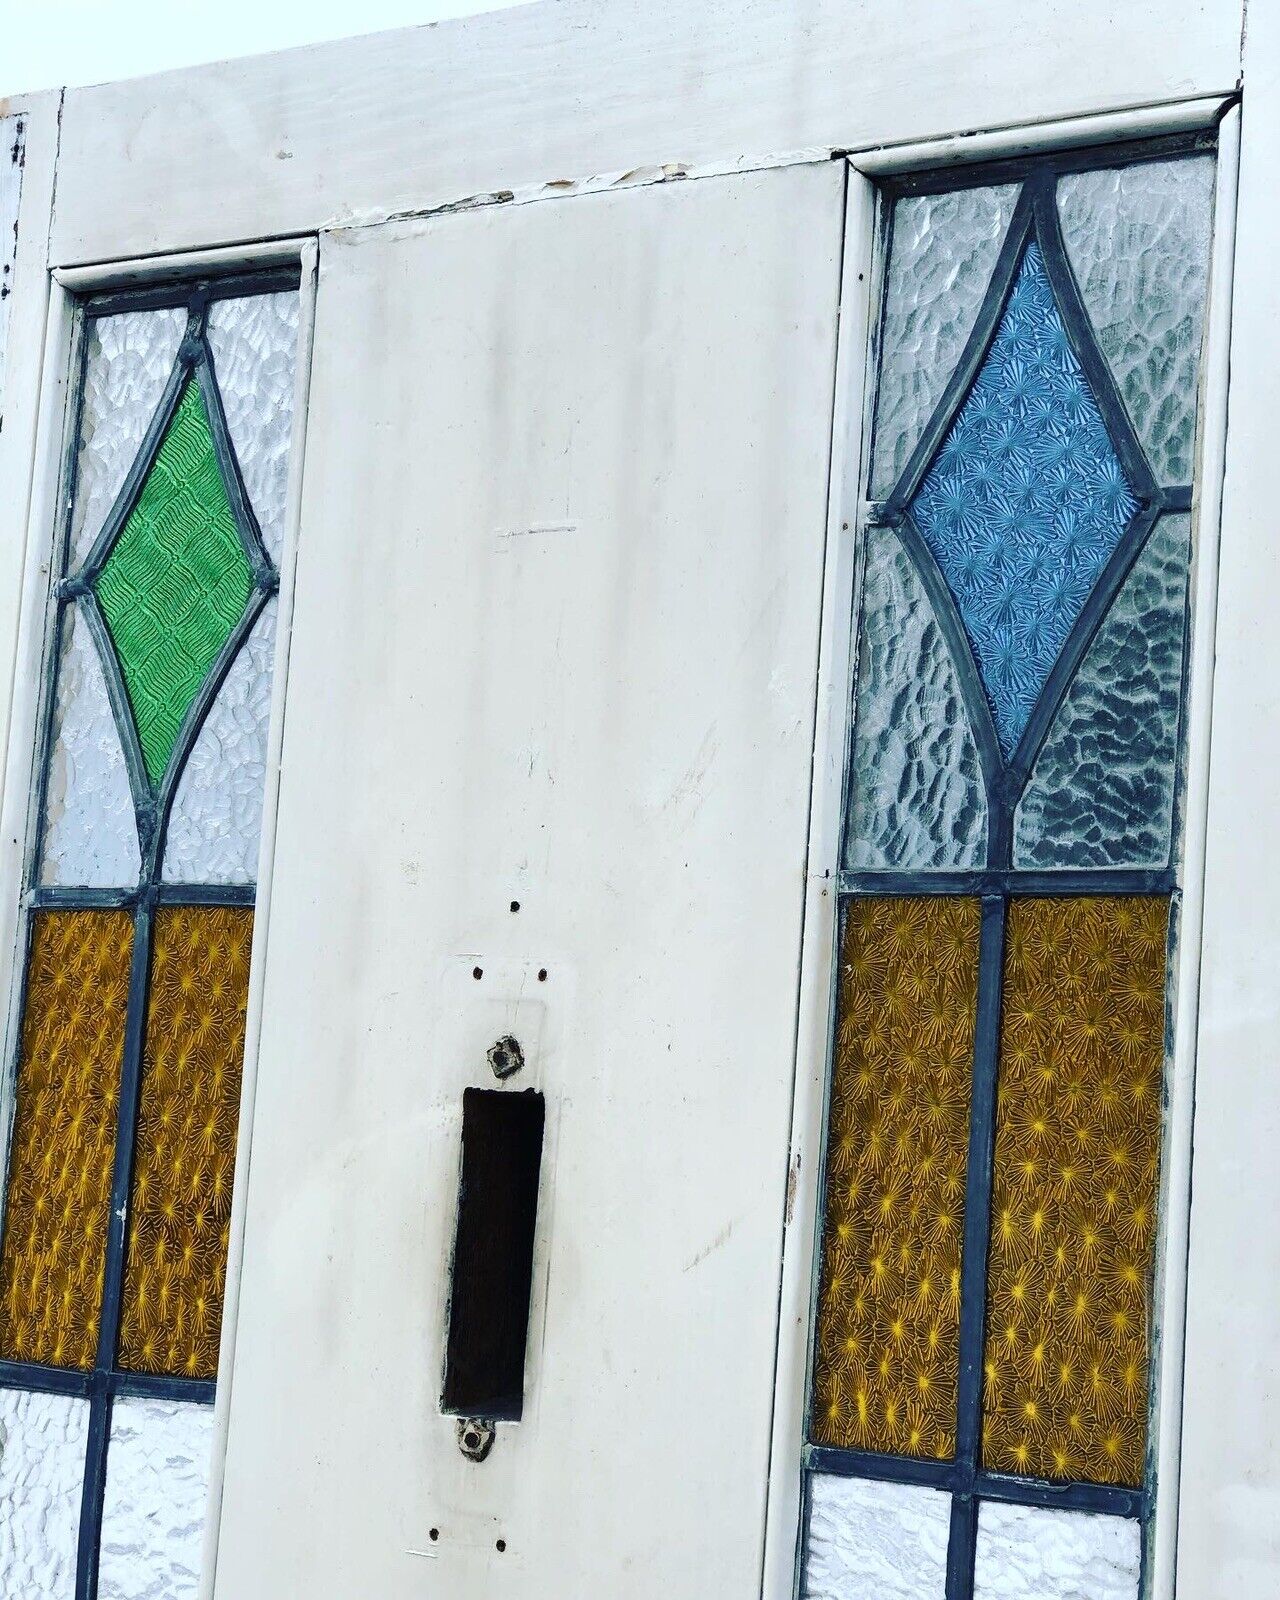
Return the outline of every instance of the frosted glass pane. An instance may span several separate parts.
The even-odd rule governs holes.
[[[185,309],[167,309],[125,313],[91,320],[88,325],[86,361],[69,568],[74,573],[91,547],[124,482],[168,381],[187,322]]]
[[[1015,819],[1014,865],[1018,867],[1061,868],[1160,867],[1170,856],[1181,698],[1186,607],[1189,517],[1172,516],[1161,519],[1096,635],[1041,750]]]
[[[1017,185],[901,199],[895,205],[886,290],[872,478],[872,497],[882,498],[891,491],[939,400],[975,322],[1017,198]]]
[[[823,1475],[812,1476],[807,1552],[802,1592],[806,1600],[944,1600],[951,1497],[939,1490]]]
[[[134,809],[121,742],[109,701],[100,655],[78,606],[71,606],[64,617],[53,718],[52,741],[45,801],[45,830],[40,876],[41,883],[69,886],[116,887],[136,884],[141,870]]]
[[[1192,481],[1197,384],[1209,250],[1214,179],[1214,158],[1206,156],[1063,176],[1058,185],[1058,201],[1066,245],[1093,325],[1154,471],[1163,484],[1183,484]]]
[[[277,564],[282,550],[292,427],[299,298],[296,291],[244,299],[217,301],[210,307],[207,330],[229,430],[246,489],[259,523],[265,546]]]
[[[213,1407],[154,1400],[120,1399],[113,1405],[100,1551],[99,1600],[187,1600],[198,1590],[213,1423]]]
[[[870,530],[859,637],[852,768],[844,860],[849,869],[971,867],[983,861],[987,816],[977,752],[952,658],[915,569],[895,534],[886,529]]]
[[[1137,1600],[1140,1568],[1140,1527],[1136,1521],[1104,1515],[1003,1505],[986,1501],[980,1508],[975,1571],[974,1600]]]
[[[0,1392],[0,1593],[7,1597],[37,1597],[41,1600],[73,1600],[89,1409],[88,1402],[79,1398],[6,1390]]]
[[[277,604],[274,598],[267,603],[236,658],[197,737],[179,783],[170,820],[162,876],[168,882],[247,884],[255,881],[263,804],[276,630]]]
[[[4,408],[4,388],[9,311],[16,253],[16,234],[22,173],[23,144],[22,125],[19,118],[0,118],[0,418]]]

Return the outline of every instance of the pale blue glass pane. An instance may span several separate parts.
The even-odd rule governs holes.
[[[982,864],[987,815],[977,752],[953,660],[919,577],[896,535],[886,528],[869,530],[858,646],[852,765],[844,862],[849,869],[961,868]]]
[[[999,742],[1006,755],[1013,753],[1053,665],[1097,578],[1137,507],[1133,492],[1106,431],[1098,406],[1068,340],[1037,245],[1029,242],[1013,290],[981,370],[910,508],[917,527],[933,553],[956,603],[986,692]]]
[[[1182,687],[1188,563],[1189,517],[1177,514],[1160,520],[1096,636],[1042,747],[1015,821],[1014,866],[1028,868],[1161,867],[1170,856]]]
[[[1186,484],[1193,479],[1195,424],[1215,173],[1214,157],[1200,156],[1069,175],[1060,178],[1057,194],[1064,239],[1091,320],[1154,472],[1164,484]]]
[[[941,396],[976,322],[1019,192],[1017,184],[902,198],[895,203],[886,282],[871,491],[875,499],[888,496]]]

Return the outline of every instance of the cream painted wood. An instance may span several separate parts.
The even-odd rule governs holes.
[[[1190,1231],[1178,1592],[1186,1600],[1273,1600],[1280,1587],[1280,1231],[1280,861],[1275,846],[1275,819],[1280,800],[1276,729],[1280,726],[1280,634],[1276,621],[1280,576],[1275,477],[1275,403],[1280,291],[1275,265],[1280,239],[1274,180],[1280,158],[1280,13],[1271,5],[1251,8],[1243,111],[1225,485],[1223,497],[1213,734],[1209,792],[1193,1186]]]
[[[224,1599],[599,1594],[612,1600],[751,1595],[759,1587],[804,890],[842,219],[843,170],[827,164],[376,228],[323,240],[255,1119],[216,1593]],[[462,1086],[490,1082],[483,1047],[508,1028],[531,1043],[525,1082],[547,1093],[548,1121],[526,1412],[480,1467],[464,1461],[438,1403]]]
[[[1071,5],[984,0],[948,5],[932,0],[692,0],[550,0],[513,11],[67,93],[53,262],[65,264],[302,232],[336,222],[361,222],[535,184],[559,194],[600,175],[619,178],[637,168],[758,160],[808,147],[862,148],[1231,92],[1238,80],[1242,0],[1075,0]]]

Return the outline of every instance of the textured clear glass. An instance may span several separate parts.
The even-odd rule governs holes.
[[[200,730],[179,781],[169,823],[162,875],[166,882],[248,884],[255,880],[262,818],[276,632],[277,602],[268,601],[236,658]]]
[[[997,736],[1006,756],[1014,752],[1048,675],[1096,580],[1137,507],[1091,389],[1070,344],[1038,246],[1029,242],[987,355],[911,506],[912,519],[936,559],[959,612],[988,699]]]
[[[295,291],[243,299],[214,301],[209,312],[207,330],[228,427],[244,484],[260,526],[265,547],[278,565],[283,544],[293,412],[299,297]]]
[[[129,1398],[115,1400],[112,1413],[100,1548],[98,1600],[192,1600],[198,1590],[213,1424],[213,1407],[158,1400]]]
[[[69,607],[63,621],[46,794],[40,882],[50,886],[115,887],[136,885],[140,872],[138,836],[127,770],[115,719],[109,702],[101,657],[77,604]]]
[[[950,1515],[950,1495],[933,1489],[817,1474],[810,1479],[811,1497],[806,1560],[802,1591],[804,1600],[943,1600],[946,1583],[946,1565]]]
[[[76,487],[68,571],[76,571],[89,551],[121,489],[170,376],[187,321],[185,309],[167,309],[124,313],[89,320]]]
[[[1018,186],[1003,186],[900,199],[895,206],[887,276],[872,478],[872,497],[883,498],[891,491],[942,394],[973,327],[1017,199]]]
[[[89,1402],[77,1397],[7,1390],[0,1391],[0,1593],[12,1600],[75,1600],[77,1550],[89,1411]]]
[[[847,869],[964,868],[982,864],[988,814],[978,756],[954,663],[923,586],[897,535],[887,529],[870,529],[859,632],[852,763],[844,858]]]
[[[1136,1520],[1091,1513],[1045,1509],[984,1502],[979,1511],[973,1600],[1137,1600],[1140,1571],[1141,1528]]]
[[[1065,243],[1090,317],[1153,470],[1163,484],[1184,484],[1192,482],[1198,377],[1210,243],[1215,166],[1212,156],[1204,156],[1068,175],[1058,181],[1058,202]]]
[[[1021,868],[1161,867],[1170,859],[1182,688],[1190,517],[1178,515],[1161,518],[1097,633],[1043,745],[1015,818],[1014,865]]]

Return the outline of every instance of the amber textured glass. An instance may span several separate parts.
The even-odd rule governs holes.
[[[204,1378],[216,1376],[237,1135],[253,910],[213,906],[161,907],[156,913],[118,1362],[126,1370]]]
[[[940,898],[856,898],[847,904],[839,977],[839,1010],[830,1107],[822,1270],[816,1346],[811,1436],[819,1444],[942,1459],[953,1457],[955,1442],[961,1255],[981,909],[976,899]]]
[[[1164,898],[1015,899],[1009,907],[1005,956],[985,1363],[983,1459],[988,1469],[1053,1478],[1139,1487],[1144,1475],[1152,1279],[1161,1117],[1168,903]]]
[[[81,909],[37,912],[32,922],[0,1280],[0,1357],[81,1370],[92,1366],[97,1345],[116,1134],[117,1110],[132,951],[132,919],[126,910]]]

